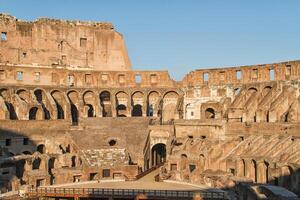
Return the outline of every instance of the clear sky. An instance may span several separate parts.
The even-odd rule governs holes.
[[[269,63],[274,62],[300,59],[300,0],[177,0],[76,0],[0,0],[0,12],[8,13],[21,19],[32,20],[39,17],[101,21],[108,21],[113,23],[116,29],[124,35],[133,69],[160,70],[168,70],[174,79],[179,80],[188,72],[194,69],[205,68]]]

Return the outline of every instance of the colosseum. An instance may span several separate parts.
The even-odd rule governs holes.
[[[111,200],[124,199],[231,199],[235,200],[274,199],[299,199],[300,187],[300,61],[289,61],[277,63],[209,69],[201,69],[189,72],[181,81],[173,81],[167,71],[133,71],[122,34],[116,31],[111,23],[72,21],[41,18],[31,22],[19,20],[7,14],[0,14],[0,183],[0,199],[103,199]]]

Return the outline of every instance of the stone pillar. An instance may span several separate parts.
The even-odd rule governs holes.
[[[148,96],[144,95],[143,100],[142,111],[142,115],[143,117],[147,117],[147,109],[148,111],[147,107],[148,107],[147,101],[147,97]]]
[[[112,117],[116,117],[117,116],[116,105],[116,96],[115,95],[117,94],[113,93],[111,95],[111,105]]]
[[[127,104],[127,117],[131,117],[132,115],[132,106],[131,97],[131,93],[128,97]]]

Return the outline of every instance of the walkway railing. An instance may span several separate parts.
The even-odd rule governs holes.
[[[154,190],[132,189],[115,189],[93,188],[37,188],[28,190],[27,195],[29,198],[34,197],[78,197],[105,198],[109,197],[120,198],[133,198],[139,195],[144,195],[150,198],[154,198],[163,199],[167,198],[174,199],[172,198],[188,199],[192,199],[196,195],[201,197],[204,199],[214,199],[219,200],[224,199],[228,199],[226,194],[224,192],[210,191],[197,191],[199,190],[191,191],[187,191],[165,190]]]

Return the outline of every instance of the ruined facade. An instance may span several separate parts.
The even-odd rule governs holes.
[[[187,74],[182,81],[173,81],[167,71],[136,71],[131,69],[129,60],[122,35],[116,32],[110,23],[101,23],[42,19],[32,22],[24,22],[7,15],[0,15],[0,148],[0,182],[2,192],[28,187],[34,187],[84,181],[109,179],[136,180],[141,173],[161,165],[159,180],[173,180],[189,183],[206,185],[213,188],[234,189],[238,195],[246,191],[252,194],[259,193],[257,184],[268,184],[281,187],[300,195],[300,96],[299,91],[300,61],[293,61],[260,65],[195,70]],[[248,183],[241,189],[238,185]]]

